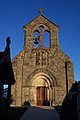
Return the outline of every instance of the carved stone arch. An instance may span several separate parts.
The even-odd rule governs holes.
[[[46,30],[50,31],[50,27],[46,26],[48,25],[42,24],[38,24],[32,29],[32,33],[36,30],[40,31],[39,30],[39,26],[43,26],[44,28],[44,32]]]
[[[44,24],[39,24],[39,26],[43,26],[44,28],[44,32],[46,30],[50,31],[50,28]]]
[[[46,26],[48,29],[45,30],[51,31],[51,28],[49,23],[45,23],[44,26]]]
[[[54,75],[49,71],[45,69],[40,68],[36,70],[30,74],[27,78],[26,84],[24,85],[31,86],[32,84],[33,77],[36,77],[40,75],[45,76],[43,77],[47,78],[48,82],[50,83],[50,87],[57,86],[57,81]]]
[[[51,87],[53,83],[52,82],[48,75],[45,74],[45,73],[39,72],[41,73],[38,73],[34,76],[33,77],[31,80],[31,84],[30,82],[31,86],[35,86],[36,87],[35,85],[37,82],[40,82],[39,86],[40,85],[41,87],[41,81],[47,83],[44,85],[47,87]],[[40,80],[40,81],[39,81],[39,80]]]
[[[39,32],[38,26],[39,28],[39,24],[37,24],[34,28],[33,26],[32,33],[36,30],[38,30]]]

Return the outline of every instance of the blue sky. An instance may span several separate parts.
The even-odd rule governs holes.
[[[11,40],[11,58],[12,58],[18,54],[23,48],[24,40],[23,26],[39,15],[38,11],[41,7],[44,11],[43,15],[45,16],[53,22],[59,25],[60,26],[59,33],[59,43],[61,48],[71,59],[74,64],[74,77],[76,81],[80,80],[80,0],[0,0],[0,51],[3,51],[5,47],[6,43],[5,42],[6,37],[10,36]]]

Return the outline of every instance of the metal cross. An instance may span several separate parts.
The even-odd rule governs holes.
[[[44,12],[42,8],[39,10],[40,15],[42,15],[43,11]]]

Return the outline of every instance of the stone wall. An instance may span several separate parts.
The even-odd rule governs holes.
[[[65,66],[65,62],[69,60],[69,64],[67,65],[68,75],[68,79],[69,91],[73,83],[74,79],[73,64],[68,56],[61,50],[59,45],[58,42],[58,34],[59,26],[53,23],[45,17],[42,15],[40,15],[28,24],[24,26],[24,47],[22,51],[14,58],[12,62],[15,76],[16,82],[15,86],[12,87],[12,92],[14,100],[14,105],[18,106],[22,105],[25,100],[29,100],[32,105],[36,105],[37,101],[36,88],[39,86],[46,86],[47,88],[47,96],[52,103],[52,105],[62,104],[63,101],[66,95],[66,79]],[[33,45],[33,34],[35,30],[39,31],[40,35],[40,46],[35,48]],[[43,43],[43,34],[45,31],[45,30],[49,31],[50,35],[50,47],[44,47],[42,43]],[[43,26],[43,31],[41,31],[39,30],[39,26]],[[43,81],[43,85],[42,83],[41,81]]]

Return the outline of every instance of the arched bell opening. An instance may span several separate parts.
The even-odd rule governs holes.
[[[40,46],[40,34],[38,30],[35,30],[33,34],[33,47],[35,48]]]
[[[44,37],[43,46],[46,47],[50,48],[50,32],[47,30],[45,30],[44,33]]]

